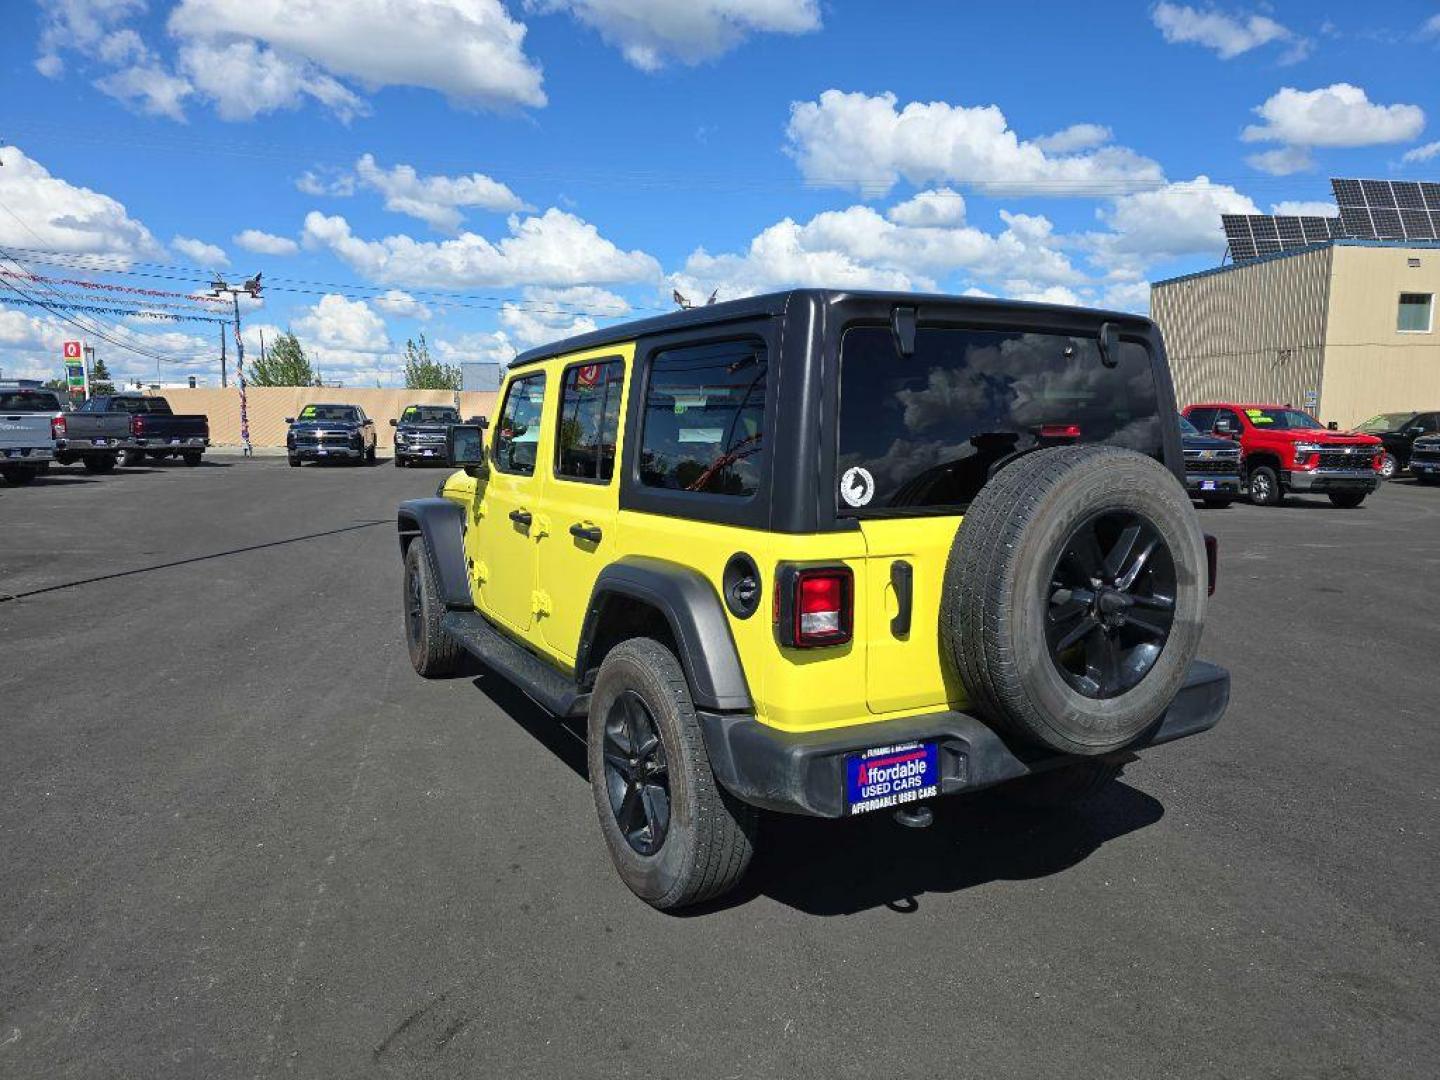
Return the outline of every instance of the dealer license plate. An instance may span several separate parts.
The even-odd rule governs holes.
[[[431,457],[435,455],[435,451],[430,449],[422,450],[422,456],[427,457]]]
[[[1202,480],[1200,485],[1201,491],[1210,491],[1216,489],[1216,482],[1212,480]]]
[[[935,796],[938,791],[939,772],[938,745],[932,742],[914,742],[870,749],[845,758],[846,809],[849,815],[889,808]]]
[[[317,456],[327,456],[327,451],[323,449],[319,449],[317,452]]]
[[[111,441],[108,437],[99,437],[93,440],[93,445],[98,446],[106,446],[110,445]]]

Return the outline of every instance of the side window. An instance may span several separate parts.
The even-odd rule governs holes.
[[[1244,432],[1244,426],[1239,415],[1232,410],[1220,409],[1217,413],[1216,419],[1228,419],[1237,432]]]
[[[756,340],[670,349],[653,356],[648,374],[638,465],[640,482],[647,487],[743,497],[753,495],[759,486],[763,456],[764,409],[768,361],[764,345]]]
[[[563,371],[554,470],[558,478],[609,483],[614,473],[623,373],[623,361],[615,360],[574,365]]]
[[[1425,433],[1433,433],[1440,430],[1440,413],[1429,413],[1417,419],[1416,426],[1422,427]]]
[[[1201,432],[1207,434],[1212,430],[1216,412],[1215,408],[1195,408],[1188,413],[1188,420]]]
[[[494,466],[498,471],[528,476],[533,475],[536,463],[545,388],[545,375],[541,373],[514,380],[509,387],[496,431],[493,447]]]

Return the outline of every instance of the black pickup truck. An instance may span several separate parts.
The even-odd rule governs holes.
[[[198,466],[209,443],[208,418],[202,414],[174,414],[166,398],[133,393],[92,396],[71,415],[78,419],[94,415],[127,417],[128,436],[115,444],[120,466],[140,465],[146,458],[161,459],[172,456],[179,457],[189,466]]]
[[[377,459],[377,438],[374,421],[366,416],[363,409],[355,405],[314,403],[305,405],[297,417],[285,418],[289,426],[286,439],[287,455],[290,466],[298,467],[305,461],[345,460],[355,464],[374,465]]]
[[[1392,479],[1399,472],[1410,467],[1413,446],[1417,438],[1440,432],[1440,410],[1426,411],[1410,411],[1380,414],[1360,425],[1356,430],[1379,437],[1384,445],[1384,453],[1380,466],[1380,474],[1386,479]]]
[[[1233,441],[1203,434],[1182,414],[1178,417],[1184,461],[1186,490],[1193,500],[1200,499],[1206,506],[1219,507],[1228,506],[1241,492],[1240,447]]]
[[[458,410],[451,406],[423,405],[412,404],[405,408],[398,420],[389,421],[394,429],[394,461],[396,468],[427,462],[444,464],[447,433],[450,427],[461,422]]]

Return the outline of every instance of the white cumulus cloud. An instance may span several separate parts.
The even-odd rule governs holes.
[[[1272,204],[1271,209],[1271,214],[1286,216],[1309,216],[1332,217],[1338,216],[1336,206],[1333,202],[1323,201],[1309,201],[1287,200]]]
[[[1105,268],[1136,271],[1159,261],[1193,255],[1219,256],[1225,243],[1221,222],[1221,214],[1255,214],[1261,212],[1252,200],[1229,185],[1215,183],[1202,174],[1192,180],[1168,184],[1162,189],[1122,196],[1096,212],[1110,232],[1091,234],[1085,239],[1095,261]]]
[[[398,289],[391,289],[372,300],[373,306],[388,315],[421,320],[428,320],[432,314],[429,307],[405,291]]]
[[[937,181],[971,185],[989,194],[1097,195],[1155,185],[1164,181],[1159,164],[1125,147],[1103,146],[1085,153],[1050,154],[1038,142],[1023,140],[1012,130],[999,107],[954,105],[944,102],[911,102],[898,109],[894,93],[871,95],[828,89],[815,101],[793,102],[787,131],[788,149],[811,184],[856,188],[869,195],[882,195],[902,178],[918,185]]]
[[[1312,45],[1309,41],[1270,17],[1258,14],[1230,14],[1211,6],[1199,7],[1163,2],[1152,8],[1152,20],[1167,42],[1196,44],[1211,49],[1222,59],[1231,59],[1259,47],[1276,42],[1286,43],[1289,47],[1281,62],[1295,62],[1307,56]]]
[[[161,254],[160,244],[143,224],[133,219],[119,201],[85,187],[73,185],[54,175],[15,145],[0,146],[0,200],[12,213],[0,213],[0,245],[21,248],[33,248],[118,257],[116,265],[124,266],[131,257]]]
[[[355,175],[360,185],[383,194],[386,209],[416,218],[443,232],[454,232],[462,222],[464,209],[475,208],[498,212],[511,212],[529,208],[507,185],[478,172],[465,176],[420,176],[412,166],[403,164],[386,169],[378,165],[374,157],[367,153],[356,162]]]
[[[233,236],[232,240],[240,248],[255,253],[274,256],[288,256],[298,252],[299,246],[295,240],[253,228],[248,228]]]
[[[495,242],[468,230],[441,242],[420,241],[402,234],[369,241],[354,235],[346,218],[310,211],[305,220],[303,238],[308,248],[329,250],[367,279],[388,284],[455,288],[481,286],[568,285],[629,282],[659,278],[660,269],[653,257],[639,250],[625,251],[601,235],[595,226],[567,212],[552,207],[542,214],[529,216],[511,215],[508,220],[509,235]]]
[[[1413,163],[1430,161],[1440,155],[1440,141],[1436,141],[1408,150],[1402,157],[1402,163]],[[1435,18],[1440,19],[1440,15]]]
[[[644,71],[655,71],[671,60],[693,65],[716,57],[738,46],[749,34],[762,32],[800,34],[818,30],[822,24],[818,0],[631,0],[526,0],[526,9],[541,12],[569,11],[583,23],[596,30],[607,43],[619,48],[628,62]]]
[[[1408,141],[1416,137],[1425,126],[1425,113],[1419,106],[1408,104],[1385,105],[1371,102],[1363,88],[1346,83],[1336,83],[1330,86],[1308,91],[1284,87],[1254,110],[1265,123],[1246,127],[1240,136],[1246,142],[1275,142],[1304,147],[1356,147]]]
[[[193,238],[177,235],[172,240],[170,246],[193,263],[207,268],[228,266],[230,260],[224,250],[216,245]]]

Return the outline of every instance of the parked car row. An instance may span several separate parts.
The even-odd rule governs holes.
[[[147,459],[180,458],[188,466],[198,466],[209,443],[208,419],[203,415],[176,415],[165,398],[135,394],[95,395],[73,410],[68,411],[58,392],[46,389],[0,385],[0,473],[10,485],[26,484],[53,465],[82,464],[89,473],[106,473],[119,466],[137,466]]]
[[[377,459],[377,435],[374,421],[357,405],[316,403],[305,406],[296,417],[287,418],[286,450],[290,467],[298,467],[307,461],[346,461],[353,464],[374,465]],[[413,404],[406,407],[398,419],[390,419],[394,429],[394,464],[400,468],[431,462],[444,464],[446,439],[449,428],[462,421],[458,410],[451,406]]]

